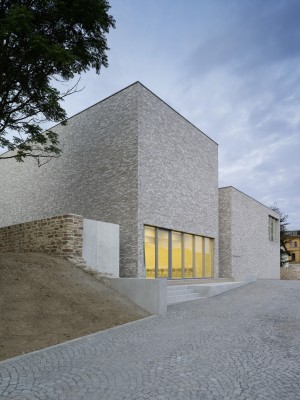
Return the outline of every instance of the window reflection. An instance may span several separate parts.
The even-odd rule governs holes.
[[[184,278],[192,278],[193,276],[193,236],[189,234],[184,234]]]
[[[146,277],[149,278],[155,278],[155,228],[149,227],[145,227],[145,257]]]
[[[203,238],[198,236],[195,236],[195,277],[200,278],[204,277],[203,276]]]
[[[168,270],[169,250],[168,246],[169,240],[168,241],[169,232],[166,230],[160,230],[159,228],[158,233],[158,277],[168,277]]]
[[[170,278],[174,279],[191,278],[206,278],[213,277],[213,239],[190,234],[152,227],[145,226],[145,244],[144,242],[146,278]]]
[[[206,238],[205,239],[205,277],[211,277],[212,275],[212,266],[213,256],[212,239]]]
[[[182,278],[182,234],[178,232],[172,232],[172,278]]]

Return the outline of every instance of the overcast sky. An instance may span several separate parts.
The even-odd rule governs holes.
[[[70,116],[138,80],[155,93],[219,144],[219,186],[233,186],[269,206],[276,202],[281,209],[289,215],[289,229],[300,229],[300,113],[299,109],[300,87],[300,0],[110,0],[112,14],[116,20],[116,29],[109,34],[109,67],[98,76],[92,71],[82,77],[81,86],[86,87],[83,91],[66,99],[64,106]]]

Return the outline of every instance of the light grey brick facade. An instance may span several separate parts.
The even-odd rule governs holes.
[[[219,246],[220,277],[240,278],[249,275],[254,275],[258,278],[265,279],[280,279],[280,260],[279,237],[279,222],[274,242],[269,240],[268,227],[268,222],[269,216],[279,219],[279,215],[269,208],[241,192],[233,187],[219,188],[219,230],[220,248]]]
[[[13,160],[0,161],[0,227],[67,213],[79,214],[85,218],[120,224],[120,275],[130,277],[144,277],[143,226],[147,224],[207,236],[215,239],[215,276],[218,276],[218,201],[217,178],[217,144],[210,139],[142,85],[138,82],[70,118],[66,127],[59,125],[53,129],[58,132],[63,155],[40,168],[30,158],[20,165]]]
[[[143,276],[144,253],[143,246],[143,224],[151,225],[214,238],[214,274],[218,277],[218,145],[167,105],[143,87],[139,86],[140,97],[138,113],[139,123],[139,139],[138,198],[139,204],[138,211],[138,248],[139,256],[138,261],[139,275]]]

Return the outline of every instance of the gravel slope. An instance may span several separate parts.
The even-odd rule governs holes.
[[[141,309],[116,292],[100,283],[94,276],[74,266],[66,260],[49,255],[28,253],[24,254],[9,253],[0,255],[0,359],[5,359],[62,342],[148,316],[147,312]]]

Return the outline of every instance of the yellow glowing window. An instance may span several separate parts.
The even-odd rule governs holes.
[[[213,243],[212,239],[206,238],[205,239],[205,277],[212,277],[213,270],[212,266],[213,264]]]
[[[145,226],[144,236],[145,266],[147,278],[170,278],[174,279],[191,278],[208,278],[213,276],[213,239],[209,238],[155,227]]]
[[[203,238],[199,236],[195,236],[195,277],[198,278],[202,278],[203,276]]]
[[[149,227],[145,227],[145,257],[146,277],[149,278],[155,278],[155,228]]]
[[[193,276],[193,236],[189,234],[184,234],[184,277],[187,278],[192,278]]]
[[[182,278],[182,234],[178,232],[172,232],[172,278]]]
[[[159,229],[158,232],[158,277],[165,277],[167,278],[169,274],[168,272],[169,264],[169,243],[168,236],[169,238],[169,233],[167,230],[163,230]]]

